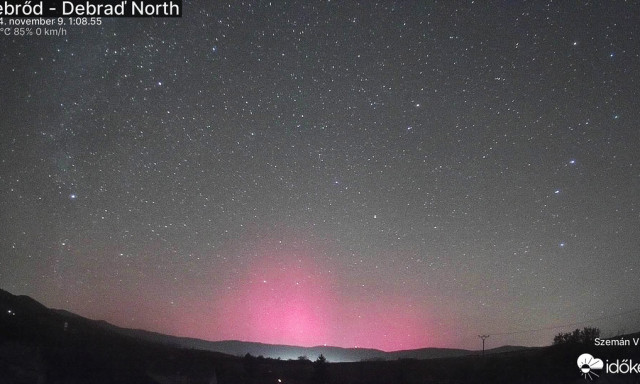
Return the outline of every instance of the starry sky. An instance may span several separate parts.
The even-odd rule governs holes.
[[[608,333],[640,330],[640,312],[615,315],[635,309],[640,301],[640,92],[640,5],[636,2],[477,1],[371,2],[337,1],[188,1],[180,19],[104,19],[101,26],[69,27],[67,37],[1,36],[0,45],[0,289],[31,296],[47,305],[119,325],[211,340],[235,339],[279,344],[355,346],[393,350],[426,347],[480,348],[479,334],[492,334],[486,345],[549,345],[556,333],[576,327],[540,329],[586,321]]]

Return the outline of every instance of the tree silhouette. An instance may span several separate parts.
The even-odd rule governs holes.
[[[318,383],[326,383],[328,379],[328,364],[326,358],[321,353],[318,358],[313,362],[314,370],[314,381]]]
[[[560,333],[554,337],[553,345],[570,344],[593,344],[596,338],[600,338],[600,329],[593,327],[586,327],[581,330],[576,328],[573,332]]]
[[[243,360],[243,364],[244,370],[248,377],[252,378],[256,377],[258,368],[258,363],[257,358],[252,355],[248,353],[244,356]]]

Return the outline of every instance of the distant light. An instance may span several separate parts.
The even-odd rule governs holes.
[[[555,189],[554,194],[559,194],[560,192],[560,190],[556,190]]]
[[[564,247],[565,245],[564,241],[563,243],[562,241],[559,245],[560,247]]]
[[[73,200],[77,198],[77,195],[75,194],[71,194],[70,193],[69,198]]]
[[[569,161],[569,164],[573,164],[571,165],[575,164],[576,161],[573,159]]]

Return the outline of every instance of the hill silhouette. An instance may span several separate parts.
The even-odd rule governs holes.
[[[426,348],[388,352],[376,349],[366,348],[345,348],[329,346],[322,346],[306,347],[286,345],[278,345],[234,340],[216,341],[210,341],[192,338],[174,336],[138,329],[122,328],[101,320],[89,320],[64,310],[52,310],[62,315],[73,318],[81,318],[87,321],[92,321],[97,325],[109,331],[147,341],[190,349],[196,349],[217,352],[240,357],[250,354],[254,356],[262,356],[266,358],[290,360],[302,356],[306,356],[312,359],[322,354],[331,362],[354,362],[372,360],[424,359],[478,355],[480,351],[461,349],[437,348]],[[513,346],[503,346],[486,350],[485,354],[503,353],[527,349],[531,347]]]
[[[425,359],[477,355],[481,352],[463,349],[427,348],[387,352],[376,349],[360,348],[345,348],[329,346],[302,347],[298,346],[266,344],[262,343],[231,340],[223,341],[209,341],[198,339],[172,336],[143,330],[117,327],[105,322],[101,322],[102,326],[112,331],[144,340],[194,349],[199,349],[218,352],[236,356],[243,356],[247,354],[276,359],[296,359],[301,356],[306,356],[314,358],[322,354],[331,362],[353,362],[371,360],[391,360],[411,358],[416,359]],[[511,346],[505,346],[487,350],[486,354],[500,353],[527,349],[527,347]]]
[[[483,357],[474,353],[463,356],[450,356],[423,360],[404,356],[425,356],[424,350],[394,352],[396,360],[337,363],[300,360],[280,360],[248,355],[241,357],[181,345],[182,341],[195,341],[137,330],[126,330],[101,321],[90,320],[66,311],[51,310],[27,296],[15,296],[0,289],[0,383],[156,383],[160,384],[197,383],[354,383],[536,383],[585,383],[576,364],[577,357],[584,353],[612,361],[625,359],[640,362],[640,346],[614,347],[600,347],[576,343],[509,351],[509,347]],[[602,374],[597,382],[606,383],[638,382],[640,375],[624,375]],[[228,348],[247,348],[243,342],[225,342]],[[623,336],[628,339],[640,338],[640,333]],[[249,342],[249,346],[273,347]],[[451,350],[454,354],[465,350]],[[314,361],[317,356],[307,354]]]

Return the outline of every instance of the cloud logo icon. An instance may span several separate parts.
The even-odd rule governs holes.
[[[578,356],[577,363],[582,375],[587,379],[593,380],[593,376],[600,377],[592,370],[600,370],[604,368],[604,364],[602,360],[598,359],[587,353]]]

